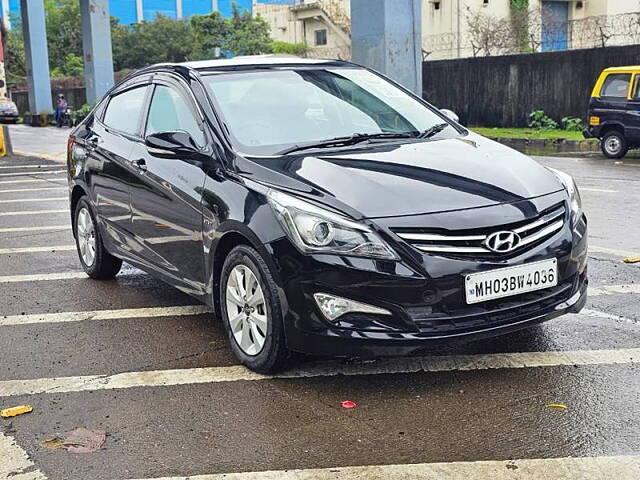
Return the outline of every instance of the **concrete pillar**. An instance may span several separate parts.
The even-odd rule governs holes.
[[[182,19],[183,17],[183,9],[182,0],[176,0],[176,18],[178,19]]]
[[[32,114],[53,113],[46,33],[44,4],[42,0],[21,0],[22,27],[23,31],[25,50],[29,105],[29,110]]]
[[[418,95],[422,95],[422,45],[421,22],[421,0],[351,0],[352,42],[352,57],[354,62],[374,69],[386,75]]]
[[[108,0],[80,0],[84,61],[84,69],[87,103],[94,104],[114,85],[114,79],[109,11]]]

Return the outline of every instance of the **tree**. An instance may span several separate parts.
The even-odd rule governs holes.
[[[165,16],[158,14],[152,23],[145,21],[131,26],[127,30],[117,29],[116,34],[112,36],[112,41],[117,64],[119,69],[126,68],[138,68],[155,63],[170,62],[182,62],[190,59],[193,50],[194,38],[193,31],[188,22],[171,19]]]
[[[12,28],[12,30],[4,32],[6,36],[5,51],[5,67],[7,82],[9,85],[26,81],[26,67],[25,52],[21,28],[18,23],[17,28]]]
[[[79,4],[78,0],[45,0],[45,9],[47,33],[47,42],[50,68],[52,71],[56,69],[60,72],[64,71],[67,55],[72,54],[79,58],[83,58],[81,19]]]
[[[224,48],[234,55],[253,55],[271,53],[270,39],[270,28],[267,22],[258,16],[254,18],[249,11],[245,11],[241,12],[234,2],[233,7],[232,16],[229,20],[230,31]]]
[[[229,26],[227,20],[217,11],[207,15],[195,15],[191,17],[191,26],[193,30],[196,44],[194,46],[194,56],[199,59],[211,58],[215,56],[215,49],[222,49],[229,34]]]

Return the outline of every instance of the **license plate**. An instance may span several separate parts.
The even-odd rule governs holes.
[[[472,304],[552,287],[557,285],[557,259],[551,259],[537,262],[467,275],[465,281],[467,303]]]

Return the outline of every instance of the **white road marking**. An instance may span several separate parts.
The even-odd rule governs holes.
[[[602,193],[618,193],[618,191],[616,190],[602,189],[598,188],[584,187],[579,187],[580,192],[581,191],[593,192]]]
[[[35,465],[30,459],[26,452],[19,446],[18,446],[13,438],[0,432],[0,480],[46,480],[47,477],[39,470],[34,469]]]
[[[33,202],[46,202],[63,201],[67,201],[70,199],[67,197],[52,197],[48,198],[36,198],[16,199],[0,200],[0,204],[14,203]]]
[[[47,168],[60,168],[60,165],[53,165],[49,164],[49,165],[44,164],[26,165],[21,165],[0,166],[0,169],[9,169],[30,168],[34,168],[38,169]]]
[[[629,318],[596,310],[590,309],[582,309],[580,314],[592,317],[601,318],[611,320],[637,324],[640,323],[639,321]],[[1,319],[0,324],[1,326]]]
[[[0,233],[26,232],[35,231],[35,232],[44,231],[51,231],[55,230],[60,231],[67,230],[71,230],[71,225],[58,225],[56,226],[47,226],[25,227],[12,227],[0,228]]]
[[[7,283],[32,282],[58,280],[79,279],[87,279],[89,278],[84,271],[72,271],[70,272],[64,272],[40,274],[14,275],[0,276],[0,284]],[[146,273],[133,267],[121,270],[118,276],[146,275]]]
[[[53,190],[58,191],[63,191],[68,190],[68,187],[45,187],[43,188],[36,188],[16,189],[4,190],[0,189],[0,194],[7,193],[11,193],[32,192],[49,191]]]
[[[12,254],[35,253],[50,252],[69,251],[76,250],[76,245],[62,245],[60,246],[31,247],[4,248],[0,248],[0,254]]]
[[[56,183],[52,180],[48,180],[35,178],[34,179],[22,180],[18,180],[0,181],[0,185],[9,184],[13,184],[34,183],[41,183],[54,184]],[[59,180],[64,181],[64,178]]]
[[[571,366],[624,365],[640,363],[640,348],[604,350],[558,351],[417,357],[382,359],[371,363],[344,364],[334,361],[312,363],[272,376],[257,374],[240,365],[227,367],[211,367],[122,373],[113,375],[94,375],[0,381],[0,397],[49,393],[62,393],[146,387],[174,386],[179,385],[312,377],[368,375],[425,372],[438,372]]]
[[[588,296],[595,296],[617,294],[624,294],[631,293],[636,294],[640,293],[640,284],[624,284],[620,285],[608,285],[597,287],[588,287]]]
[[[0,212],[0,216],[11,216],[34,215],[52,214],[63,213],[69,213],[69,208],[65,209],[45,210],[22,211],[4,212]]]
[[[520,479],[535,480],[557,479],[566,480],[582,480],[586,479],[599,480],[613,479],[620,480],[637,480],[640,476],[640,456],[577,457],[457,462],[336,467],[326,468],[234,473],[172,477],[139,480],[339,480],[457,480],[461,479],[472,480],[516,480]]]
[[[0,176],[29,176],[46,175],[50,175],[66,173],[68,172],[65,170],[56,170],[54,171],[31,172],[9,173],[0,173]]]
[[[126,309],[70,312],[21,315],[0,316],[0,326],[4,326],[46,323],[58,323],[77,322],[91,320],[114,320],[119,319],[150,318],[180,316],[199,315],[207,313],[211,311],[206,305],[193,305],[189,306],[159,307]]]
[[[639,254],[630,251],[615,249],[606,247],[594,246],[589,246],[588,250],[591,253],[602,253],[614,255],[622,257],[635,256]]]

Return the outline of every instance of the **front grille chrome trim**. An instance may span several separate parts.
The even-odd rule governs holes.
[[[485,235],[451,235],[430,233],[393,231],[396,235],[417,249],[423,252],[458,254],[467,255],[471,254],[492,255],[502,255],[487,248],[484,243],[489,236],[497,231],[511,231],[521,236],[521,242],[513,251],[504,253],[511,253],[519,250],[523,247],[533,244],[550,236],[563,228],[565,220],[566,209],[564,205],[559,205],[551,212],[544,214],[528,224],[511,229],[507,226],[497,226]]]

